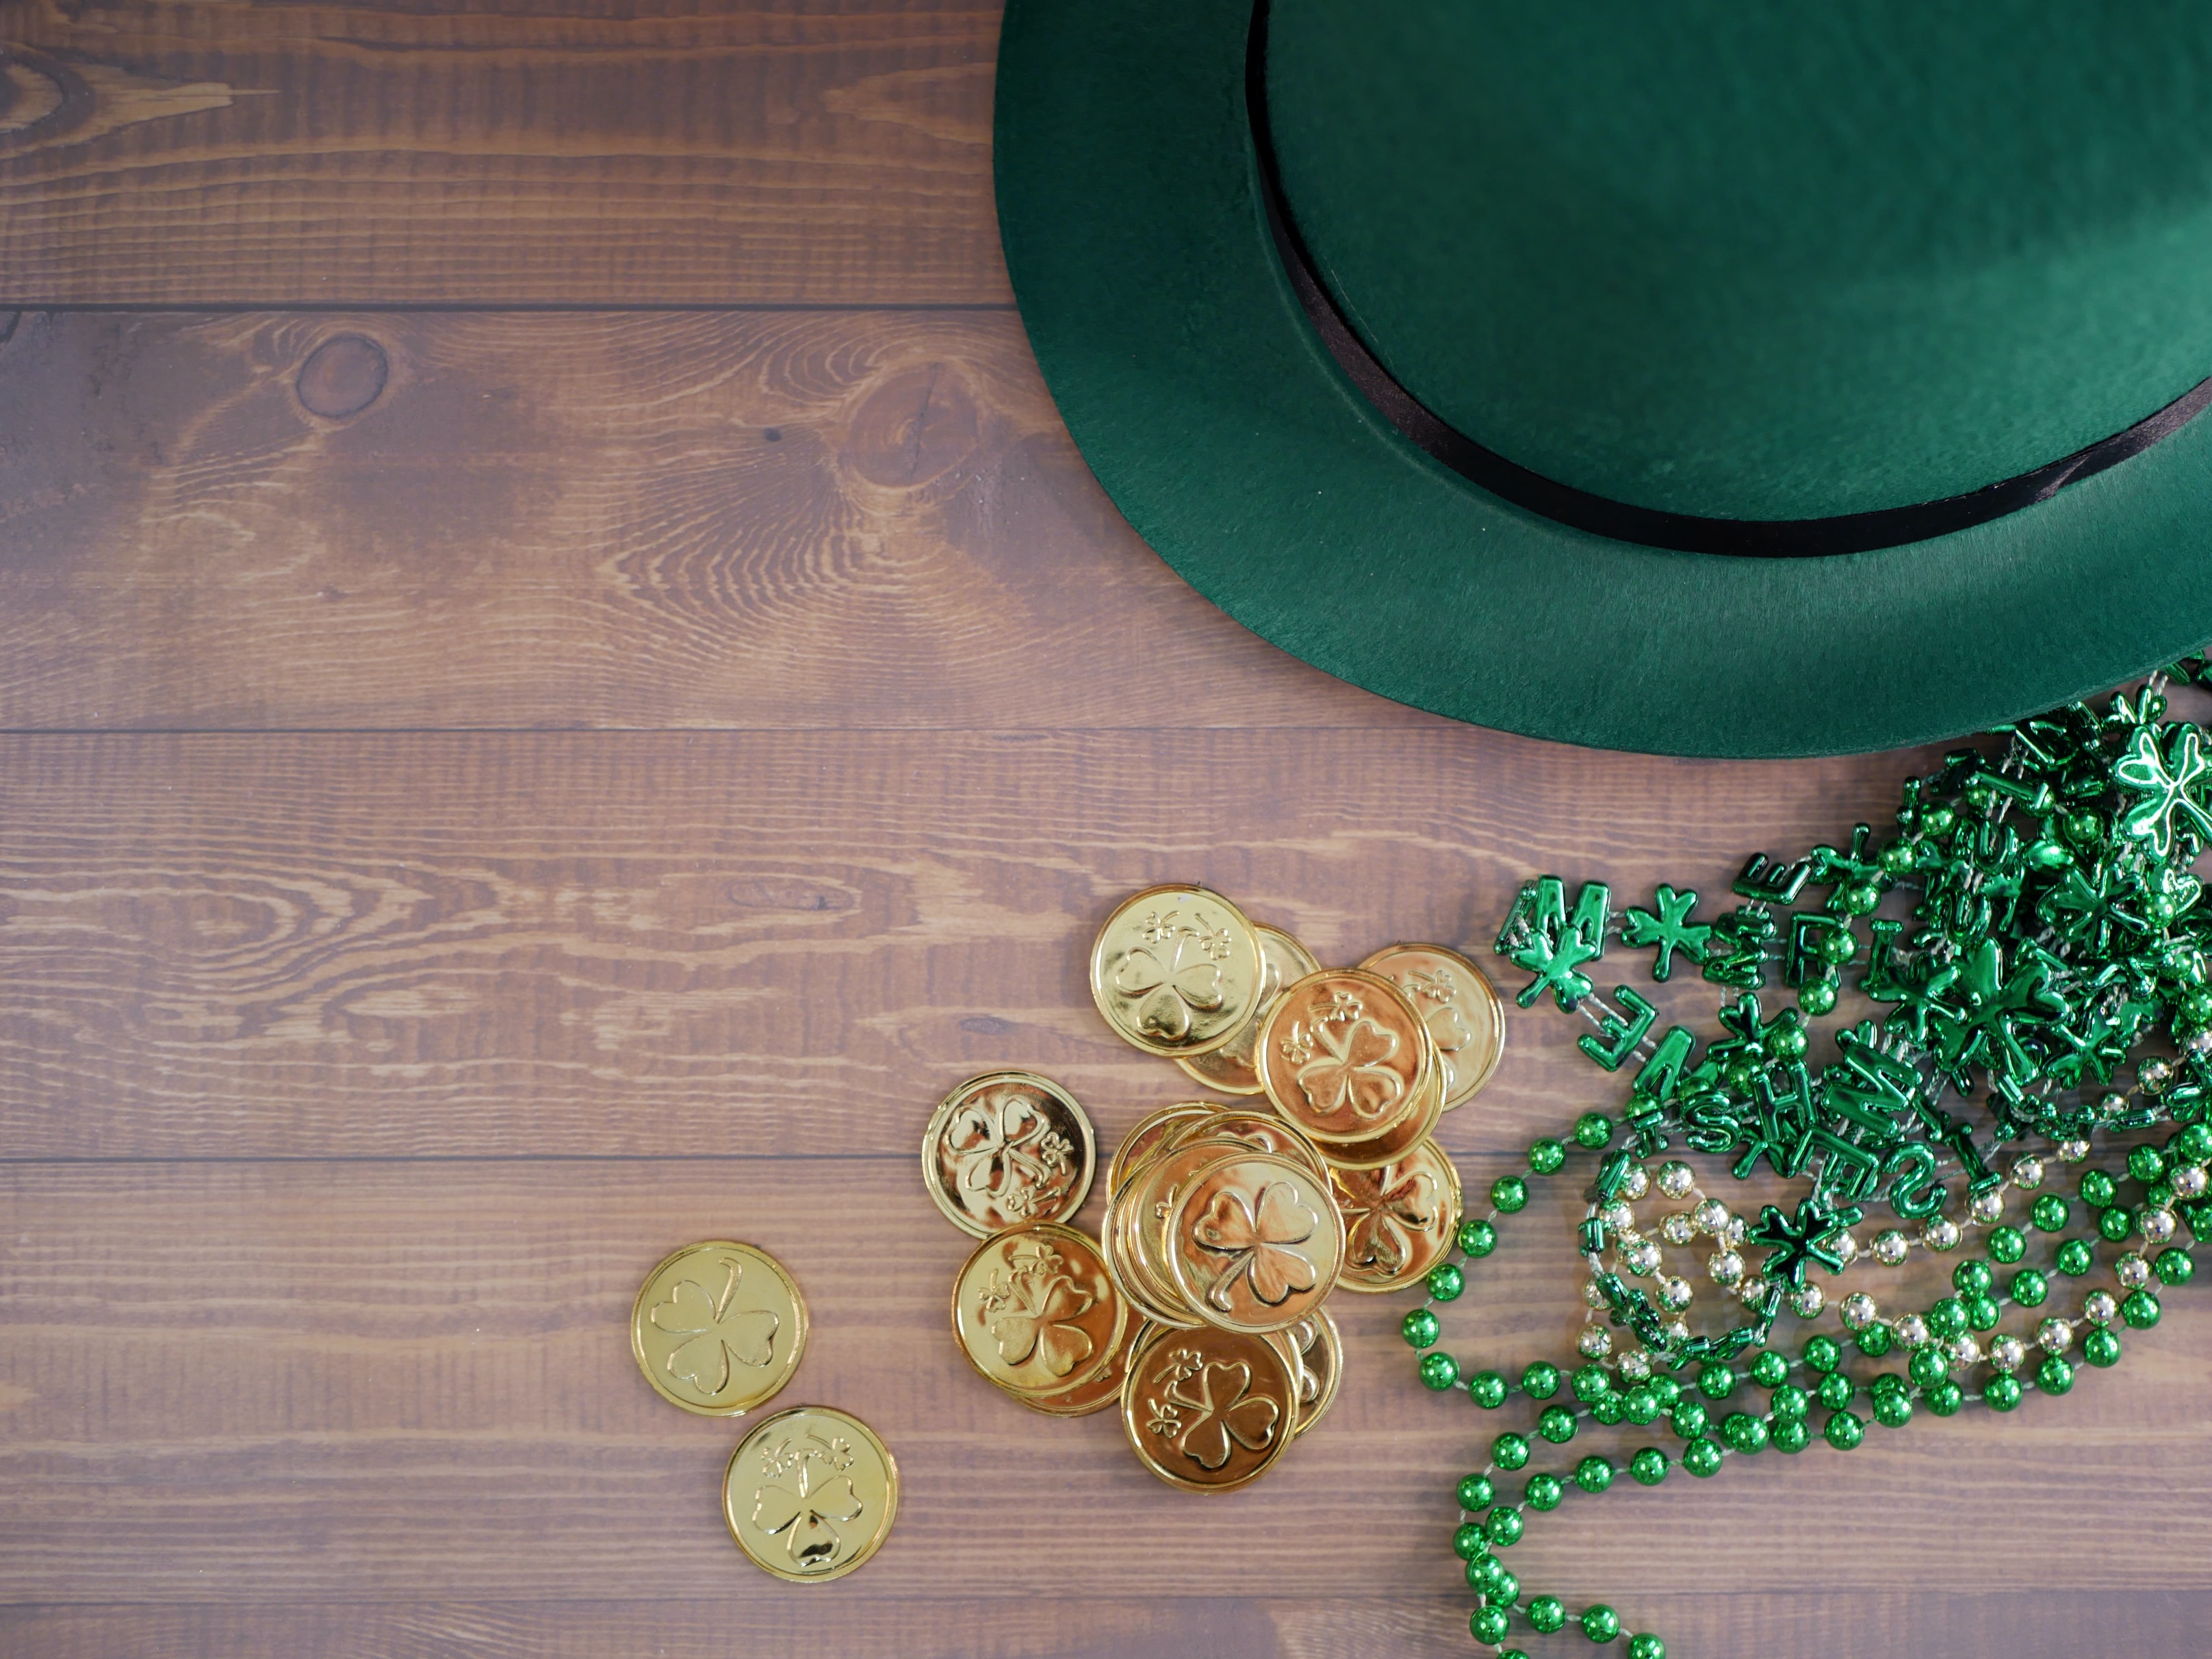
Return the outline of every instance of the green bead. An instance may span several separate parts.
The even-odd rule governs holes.
[[[1848,1412],[1837,1412],[1829,1417],[1823,1429],[1823,1435],[1830,1445],[1839,1450],[1852,1449],[1860,1444],[1863,1437],[1863,1425],[1860,1419]]]
[[[1726,1400],[1735,1390],[1738,1383],[1737,1373],[1726,1362],[1712,1361],[1700,1368],[1696,1382],[1698,1392],[1709,1401],[1717,1402]]]
[[[1786,1382],[1789,1371],[1788,1362],[1782,1354],[1771,1351],[1761,1352],[1748,1367],[1751,1379],[1761,1387],[1771,1389]]]
[[[1484,1551],[1485,1536],[1482,1526],[1469,1522],[1461,1524],[1455,1531],[1453,1543],[1454,1552],[1463,1559],[1472,1561]]]
[[[1924,1391],[1923,1398],[1932,1413],[1939,1417],[1950,1417],[1960,1409],[1964,1401],[1963,1390],[1958,1383],[1947,1381]]]
[[[1415,1308],[1408,1312],[1401,1322],[1401,1334],[1407,1342],[1417,1350],[1428,1348],[1435,1343],[1440,1333],[1440,1322],[1433,1311],[1426,1308]],[[1443,1386],[1449,1387],[1449,1382]]]
[[[1524,1208],[1528,1201],[1528,1185],[1521,1176],[1507,1176],[1493,1182],[1491,1190],[1491,1200],[1500,1212],[1515,1213]]]
[[[1522,1534],[1524,1525],[1520,1511],[1510,1507],[1498,1506],[1491,1510],[1484,1523],[1486,1536],[1493,1547],[1508,1547],[1518,1540]]]
[[[1565,1166],[1566,1160],[1565,1148],[1559,1140],[1544,1137],[1532,1143],[1528,1154],[1528,1162],[1530,1169],[1536,1175],[1547,1176],[1557,1173]],[[1501,1201],[1500,1209],[1507,1207]]]
[[[1814,1018],[1822,1017],[1832,1011],[1838,1000],[1838,992],[1834,982],[1823,979],[1810,979],[1798,988],[1797,996],[1798,1006],[1804,1014]]]
[[[1594,1644],[1611,1642],[1620,1635],[1620,1622],[1615,1610],[1603,1604],[1594,1604],[1581,1614],[1580,1625],[1584,1636]]]
[[[1458,1362],[1452,1356],[1440,1350],[1432,1350],[1421,1357],[1419,1367],[1421,1382],[1432,1391],[1442,1392],[1453,1388],[1459,1379]]]
[[[1841,1349],[1835,1340],[1823,1334],[1808,1339],[1803,1351],[1803,1359],[1808,1368],[1816,1372],[1832,1372],[1841,1362]]]
[[[2085,1171],[2080,1178],[2077,1189],[2084,1202],[2094,1208],[2102,1208],[2112,1204],[2116,1194],[2116,1185],[2110,1175],[2100,1170],[2093,1169]]]
[[[2096,846],[2103,839],[2103,823],[2099,814],[2087,810],[2067,815],[2063,821],[2065,834],[2078,844],[2087,847]]]
[[[1499,1559],[1492,1554],[1485,1553],[1468,1559],[1466,1572],[1468,1581],[1471,1587],[1486,1590],[1513,1577]]]
[[[2147,1329],[2156,1327],[2162,1315],[2159,1300],[2147,1289],[2136,1289],[2124,1298],[2121,1304],[2122,1317],[2130,1328]]]
[[[2186,1125],[2170,1144],[2170,1149],[2179,1154],[2181,1161],[2200,1164],[2212,1158],[2212,1126],[2200,1121]]]
[[[1468,1256],[1477,1258],[1486,1257],[1495,1249],[1498,1237],[1494,1224],[1486,1219],[1470,1219],[1462,1223],[1457,1237],[1458,1248]]]
[[[1470,1624],[1471,1633],[1477,1641],[1492,1646],[1502,1643],[1510,1632],[1510,1626],[1509,1616],[1504,1608],[1486,1607],[1473,1613]]]
[[[2041,1390],[2053,1395],[2062,1395],[2069,1392],[2074,1385],[2075,1375],[2073,1366],[2061,1356],[2053,1354],[2045,1358],[2037,1371],[2037,1383]]]
[[[1448,1303],[1457,1299],[1463,1291],[1465,1285],[1464,1274],[1461,1267],[1450,1262],[1443,1262],[1431,1269],[1425,1277],[1425,1287],[1429,1295],[1438,1301]]]
[[[2001,1310],[1996,1300],[1984,1294],[1966,1299],[1964,1305],[1969,1324],[1974,1331],[1985,1333],[1996,1328],[2000,1320]]]
[[[1646,1632],[1632,1636],[1627,1650],[1628,1659],[1666,1659],[1666,1645],[1656,1635]]]
[[[2118,1362],[2122,1353],[2121,1342],[2117,1334],[2107,1328],[2100,1328],[2090,1333],[2083,1341],[2083,1356],[2092,1364],[2100,1368],[2108,1368]]]
[[[1577,1431],[1575,1413],[1563,1406],[1555,1405],[1547,1407],[1538,1419],[1538,1432],[1547,1441],[1554,1444],[1562,1444],[1572,1440]]]
[[[1915,854],[1910,844],[1901,840],[1892,842],[1884,847],[1878,856],[1879,866],[1887,873],[1894,877],[1909,873],[1915,866]]]
[[[1671,1414],[1671,1424],[1676,1434],[1686,1440],[1694,1439],[1705,1432],[1708,1421],[1708,1414],[1705,1405],[1694,1400],[1685,1399],[1675,1407]]]
[[[1831,1411],[1840,1411],[1848,1407],[1856,1391],[1854,1384],[1846,1374],[1838,1371],[1825,1376],[1817,1389],[1817,1398],[1823,1407]]]
[[[2130,1175],[2137,1181],[2147,1185],[2162,1178],[2166,1172],[2166,1160],[2159,1149],[2145,1143],[2132,1149],[2127,1156],[2127,1167]]]
[[[1967,1322],[1966,1311],[1962,1303],[1954,1297],[1946,1297],[1937,1300],[1925,1314],[1926,1323],[1936,1336],[1945,1340],[1951,1340],[1964,1334]]]
[[[1623,1397],[1623,1414],[1628,1421],[1638,1426],[1646,1426],[1658,1416],[1660,1408],[1657,1398],[1648,1387],[1639,1386],[1629,1389]]]
[[[1994,1281],[1994,1275],[1988,1263],[1976,1259],[1961,1261],[1954,1269],[1952,1277],[1954,1288],[1965,1297],[1987,1293]]]
[[[2189,1282],[2193,1274],[2193,1261],[2185,1250],[2177,1247],[2165,1249],[2155,1258],[2153,1265],[2155,1274],[2161,1283],[2169,1285],[2180,1285]]]
[[[1561,1376],[1557,1367],[1547,1362],[1538,1360],[1526,1367],[1522,1375],[1520,1386],[1526,1395],[1535,1400],[1549,1399],[1557,1393],[1561,1384]]]
[[[1469,1378],[1468,1383],[1468,1394],[1479,1406],[1491,1409],[1502,1406],[1510,1391],[1504,1377],[1495,1370],[1484,1370]]]
[[[2094,1249],[2085,1239],[2069,1239],[2061,1245],[2056,1255],[2055,1266],[2058,1272],[2070,1277],[2079,1277],[2089,1273],[2094,1267]]]
[[[1770,1432],[1771,1444],[1784,1453],[1794,1455],[1805,1449],[1811,1438],[1811,1431],[1806,1421],[1802,1417],[1778,1420],[1772,1426]]]
[[[2070,1219],[2069,1207],[2065,1200],[2057,1194],[2047,1193],[2038,1196],[2031,1206],[2030,1218],[2033,1224],[2039,1231],[2047,1233],[2057,1232],[2063,1230]]]
[[[1701,1478],[1709,1477],[1720,1468],[1723,1455],[1721,1447],[1709,1438],[1692,1438],[1685,1447],[1680,1459],[1683,1468],[1694,1476]]]
[[[2125,1239],[2136,1225],[2132,1212],[2126,1206],[2116,1205],[2100,1212],[2097,1219],[2097,1229],[2100,1235],[2109,1242],[2118,1243]]]
[[[1900,1389],[1878,1391],[1873,1397],[1872,1413],[1875,1420],[1886,1427],[1900,1428],[1909,1424],[1913,1413],[1910,1397]]]
[[[1786,1382],[1775,1387],[1770,1402],[1771,1412],[1778,1419],[1802,1419],[1808,1408],[1808,1396],[1803,1389]]]
[[[1679,1402],[1683,1392],[1683,1386],[1674,1376],[1662,1375],[1650,1379],[1644,1385],[1650,1392],[1662,1410],[1669,1410]]]
[[[1498,1435],[1493,1441],[1492,1449],[1492,1462],[1504,1471],[1516,1471],[1526,1466],[1531,1455],[1530,1444],[1526,1437],[1517,1433],[1509,1431]]]
[[[1990,1378],[1984,1389],[1984,1401],[1993,1409],[2002,1413],[2014,1410],[2020,1402],[2022,1394],[2021,1386],[2016,1378],[2009,1375],[1999,1374]]]
[[[1584,1404],[1589,1404],[1611,1392],[1613,1387],[1611,1375],[1601,1366],[1592,1363],[1579,1368],[1574,1372],[1571,1380],[1571,1386],[1575,1397]]]
[[[2008,1225],[1999,1225],[1992,1230],[1988,1237],[1988,1249],[1993,1260],[2000,1264],[2009,1265],[2018,1262],[2025,1254],[2026,1242],[2024,1235],[2019,1231]]]
[[[1665,1452],[1656,1447],[1646,1447],[1639,1449],[1631,1458],[1629,1467],[1632,1476],[1638,1484],[1647,1486],[1656,1486],[1664,1480],[1670,1467],[1670,1461]]]
[[[2022,1269],[2013,1275],[2008,1289],[2009,1297],[2019,1306],[2033,1309],[2042,1305],[2047,1298],[2050,1286],[2044,1274],[2033,1269]]]
[[[1624,1397],[1618,1394],[1608,1394],[1592,1402],[1588,1408],[1593,1419],[1601,1425],[1610,1426],[1620,1423],[1624,1415]]]
[[[1555,1596],[1541,1596],[1531,1601],[1526,1616],[1533,1629],[1542,1634],[1554,1633],[1563,1628],[1566,1619],[1564,1604]]]
[[[1549,1511],[1556,1508],[1562,1500],[1564,1489],[1562,1484],[1557,1477],[1544,1472],[1529,1477],[1524,1486],[1524,1497],[1528,1506],[1540,1511]]]
[[[1488,1605],[1510,1611],[1519,1595],[1521,1586],[1517,1576],[1504,1569],[1500,1563],[1498,1571],[1484,1589]]]
[[[1920,827],[1929,835],[1941,836],[1946,834],[1953,828],[1957,817],[1953,807],[1940,802],[1922,811],[1919,815]]]
[[[1814,953],[1828,963],[1839,966],[1849,963],[1856,953],[1857,941],[1854,936],[1844,930],[1834,930],[1820,935],[1814,941]]]
[[[1759,1418],[1747,1413],[1732,1413],[1724,1419],[1722,1427],[1723,1438],[1732,1449],[1747,1455],[1755,1455],[1765,1449],[1769,1437],[1768,1427]]]
[[[1948,1358],[1935,1346],[1928,1346],[1916,1352],[1908,1363],[1908,1374],[1915,1385],[1923,1389],[1931,1389],[1948,1379],[1949,1368]]]
[[[1892,1346],[1893,1338],[1892,1329],[1885,1324],[1875,1323],[1857,1333],[1854,1340],[1856,1347],[1865,1357],[1878,1358],[1887,1354]]]
[[[1615,1127],[1612,1120],[1604,1113],[1587,1112],[1577,1117],[1573,1133],[1576,1142],[1587,1150],[1602,1150],[1609,1144],[1613,1135]]]
[[[1613,1481],[1617,1471],[1609,1459],[1601,1455],[1589,1455],[1578,1462],[1573,1478],[1577,1486],[1587,1492],[1595,1494],[1607,1490]]]
[[[1495,1498],[1493,1486],[1488,1477],[1480,1474],[1472,1474],[1463,1477],[1458,1484],[1457,1495],[1460,1506],[1463,1510],[1473,1512],[1486,1508]]]

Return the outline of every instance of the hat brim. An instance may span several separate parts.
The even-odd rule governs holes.
[[[1005,16],[997,81],[995,183],[1006,253],[1024,321],[1050,391],[1086,462],[1136,532],[1196,589],[1243,625],[1305,661],[1388,698],[1486,726],[1590,746],[1709,757],[1809,756],[1918,744],[1996,724],[2096,690],[2189,653],[2212,635],[2212,562],[2202,544],[2212,485],[2212,416],[2035,507],[1942,538],[1868,553],[1790,559],[1667,551],[1585,533],[1512,507],[1436,463],[1374,410],[1322,346],[1283,271],[1266,217],[1243,94],[1250,0],[1124,0],[1117,6],[1012,0]]]

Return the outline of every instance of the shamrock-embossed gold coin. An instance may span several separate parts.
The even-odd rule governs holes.
[[[1048,1415],[1071,1417],[1087,1415],[1118,1402],[1133,1355],[1159,1327],[1142,1317],[1131,1317],[1122,1340],[1109,1356],[1078,1384],[1051,1395],[1039,1396],[1013,1395],[1032,1409]]]
[[[824,1582],[853,1571],[875,1553],[890,1528],[898,1504],[898,1476],[893,1455],[872,1431],[848,1413],[824,1407],[803,1406],[779,1412],[764,1419],[739,1442],[726,1470],[723,1494],[725,1517],[737,1545],[752,1561],[777,1577],[798,1583]]]
[[[1125,1431],[1140,1462],[1160,1479],[1185,1491],[1215,1492],[1234,1489],[1260,1476],[1279,1458],[1292,1437],[1297,1417],[1297,1382],[1280,1338],[1209,1328],[1190,1332],[1164,1331],[1137,1354],[1121,1403]]]
[[[988,1237],[972,1254],[956,1281],[952,1309],[953,1329],[964,1353],[985,1377],[1012,1394],[1048,1395],[1080,1382],[1121,1341],[1130,1314],[1092,1239],[1074,1229],[1054,1224],[1038,1224]]]
[[[1432,1133],[1442,1116],[1442,1073],[1431,1059],[1418,1107],[1394,1127],[1367,1141],[1333,1143],[1321,1152],[1325,1163],[1334,1168],[1370,1168],[1397,1160]],[[1424,1030],[1420,1040],[1433,1051],[1433,1042]]]
[[[1332,1195],[1346,1227],[1346,1250],[1340,1283],[1346,1290],[1366,1292],[1392,1291],[1412,1285],[1449,1254],[1460,1218],[1463,1196],[1455,1166],[1431,1141],[1423,1140],[1401,1159],[1374,1169],[1331,1170]]]
[[[1441,945],[1400,943],[1376,951],[1359,966],[1395,982],[1418,1010],[1434,1042],[1443,1073],[1443,1110],[1449,1111],[1475,1095],[1492,1076],[1502,1057],[1504,1038],[1502,1004],[1492,982],[1477,965],[1461,954]]]
[[[1109,1160],[1105,1189],[1109,1200],[1120,1192],[1131,1173],[1143,1163],[1155,1149],[1165,1143],[1177,1125],[1207,1115],[1214,1109],[1206,1103],[1178,1103],[1150,1112],[1130,1129]]]
[[[1191,1078],[1224,1092],[1239,1095],[1258,1095],[1264,1090],[1254,1061],[1260,1028],[1266,1012],[1284,986],[1319,970],[1321,964],[1296,939],[1281,930],[1261,922],[1252,925],[1261,950],[1262,969],[1259,997],[1252,1018],[1221,1048],[1198,1056],[1178,1056],[1175,1063]]]
[[[1090,979],[1094,1000],[1109,1025],[1132,1044],[1150,1053],[1170,1058],[1205,1054],[1226,1044],[1258,1009],[1263,958],[1252,924],[1231,902],[1201,887],[1160,886],[1139,891],[1117,907],[1101,928],[1091,957]]]
[[[1176,1146],[1204,1140],[1233,1151],[1232,1142],[1291,1158],[1310,1167],[1318,1178],[1326,1180],[1326,1163],[1316,1146],[1285,1120],[1259,1104],[1248,1109],[1233,1108],[1212,1113],[1198,1122],[1177,1126],[1170,1143]]]
[[[645,1280],[634,1304],[631,1329],[633,1352],[648,1382],[663,1398],[688,1411],[704,1415],[737,1416],[765,1402],[783,1388],[800,1362],[807,1332],[807,1313],[799,1286],[779,1261],[751,1245],[724,1240],[685,1246],[665,1258]]]
[[[940,1211],[960,1229],[978,1237],[1037,1221],[1064,1222],[1079,1209],[1091,1187],[1096,1151],[1091,1124],[1073,1097],[1050,1079],[1024,1071],[1000,1071],[968,1079],[941,1101],[929,1121],[921,1147],[925,1184]]]
[[[1323,1182],[1294,1158],[1239,1150],[1212,1164],[1182,1191],[1169,1228],[1166,1266],[1194,1309],[1207,1323],[1237,1331],[1284,1331],[1316,1310],[1336,1283],[1344,1249],[1343,1224]]]
[[[1359,969],[1325,969],[1286,988],[1266,1016],[1256,1054],[1267,1097],[1284,1115],[1325,1149],[1328,1144],[1368,1141],[1395,1127],[1419,1105],[1432,1062],[1419,1014],[1392,981]]]
[[[1299,1364],[1297,1382],[1297,1414],[1293,1437],[1302,1437],[1319,1420],[1334,1401],[1341,1376],[1343,1357],[1341,1336],[1327,1310],[1319,1310],[1286,1333]]]

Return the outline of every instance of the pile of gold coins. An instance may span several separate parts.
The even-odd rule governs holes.
[[[951,1322],[963,1353],[983,1376],[1027,1407],[1073,1417],[1118,1404],[1128,1440],[1146,1468],[1172,1486],[1203,1492],[1236,1488],[1262,1474],[1329,1407],[1341,1369],[1342,1345],[1324,1304],[1333,1289],[1385,1292],[1411,1285],[1449,1251],[1462,1205],[1456,1170],[1430,1139],[1441,1115],[1481,1089],[1502,1054],[1503,1014],[1489,981],[1470,962],[1442,946],[1393,945],[1353,969],[1324,969],[1291,935],[1251,921],[1221,895],[1188,886],[1148,888],[1118,905],[1098,934],[1089,966],[1095,1002],[1117,1034],[1236,1101],[1184,1101],[1150,1112],[1126,1136],[1107,1166],[1105,1214],[1096,1238],[1069,1225],[1093,1184],[1095,1137],[1079,1103],[1053,1081],[1027,1072],[995,1072],[963,1084],[938,1106],[924,1137],[924,1181],[947,1218],[982,1240],[956,1280]]]
[[[763,1404],[781,1391],[799,1365],[809,1330],[807,1309],[796,1281],[778,1260],[749,1243],[717,1240],[687,1246],[665,1257],[645,1280],[633,1305],[630,1346],[647,1382],[662,1399],[697,1415],[738,1416]],[[775,1577],[805,1583],[835,1579],[859,1567],[881,1547],[896,1514],[899,1474],[884,1443],[860,1419],[831,1407],[804,1406],[777,1412],[742,1438],[725,1468],[722,1510],[731,1534],[746,1557]]]

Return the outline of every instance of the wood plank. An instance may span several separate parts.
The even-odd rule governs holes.
[[[8,100],[0,100],[0,302],[34,305],[682,305],[1006,302],[991,196],[990,114],[998,6],[866,0],[833,6],[760,0],[703,8],[660,0],[613,9],[578,0],[422,9],[340,0],[25,0],[0,12]]]
[[[738,1431],[666,1407],[635,1375],[624,1323],[637,1281],[676,1243],[733,1231],[776,1251],[807,1290],[816,1328],[787,1399],[837,1403],[872,1423],[902,1461],[902,1514],[885,1550],[835,1597],[1022,1604],[1066,1595],[1361,1601],[1389,1584],[1425,1620],[1465,1612],[1450,1552],[1451,1482],[1491,1429],[1483,1412],[1422,1391],[1392,1330],[1403,1299],[1340,1297],[1350,1357],[1334,1413],[1261,1484],[1218,1501],[1167,1491],[1137,1467],[1110,1416],[1061,1423],[1026,1413],[971,1374],[944,1327],[945,1288],[965,1250],[901,1158],[714,1163],[681,1158],[638,1164],[373,1165],[335,1163],[4,1169],[0,1184],[13,1244],[0,1268],[0,1384],[9,1404],[0,1454],[0,1601],[635,1599],[647,1584],[762,1613],[791,1594],[735,1559],[715,1506],[721,1466]],[[1982,1413],[1875,1433],[1865,1448],[1730,1465],[1717,1480],[1618,1490],[1535,1528],[1512,1555],[1526,1584],[1639,1610],[1645,1596],[1694,1586],[1765,1595],[1778,1623],[1798,1587],[1926,1596],[1990,1578],[2045,1589],[2207,1594],[2212,1573],[2190,1527],[2142,1525],[2147,1499],[2162,1516],[2203,1513],[2212,1486],[2198,1405],[2212,1329],[2182,1291],[2158,1332],[2131,1335],[2124,1366],[2000,1422]],[[1577,1322],[1571,1225],[1504,1254],[1453,1322],[1461,1345],[1504,1350],[1512,1325],[1557,1352]],[[1591,1428],[1547,1462],[1656,1437]],[[867,1226],[823,1224],[825,1199]],[[1261,1574],[1224,1571],[1257,1553]]]
[[[0,352],[0,727],[702,726],[1442,725],[1299,665],[1217,612],[1147,550],[1105,500],[1060,425],[1012,314],[870,313],[819,316],[25,316]]]
[[[0,739],[0,1155],[27,1157],[909,1155],[926,1108],[961,1077],[1000,1065],[1035,1065],[1068,1082],[1109,1132],[1190,1086],[1180,1073],[1119,1043],[1090,1006],[1084,963],[1098,921],[1121,894],[1155,881],[1202,879],[1299,933],[1327,960],[1352,961],[1395,938],[1437,938],[1482,951],[1522,879],[1543,871],[1612,879],[1625,901],[1664,879],[1721,894],[1748,850],[1802,850],[1893,805],[1912,755],[1793,763],[1713,763],[1603,755],[1442,725],[1403,732],[1176,730],[1152,733],[563,733],[37,736]],[[1622,1091],[1576,1052],[1578,1023],[1542,1009],[1512,1016],[1510,1054],[1484,1109],[1447,1119],[1447,1145],[1498,1159]],[[1717,989],[1680,975],[1655,997],[1709,1027]]]

